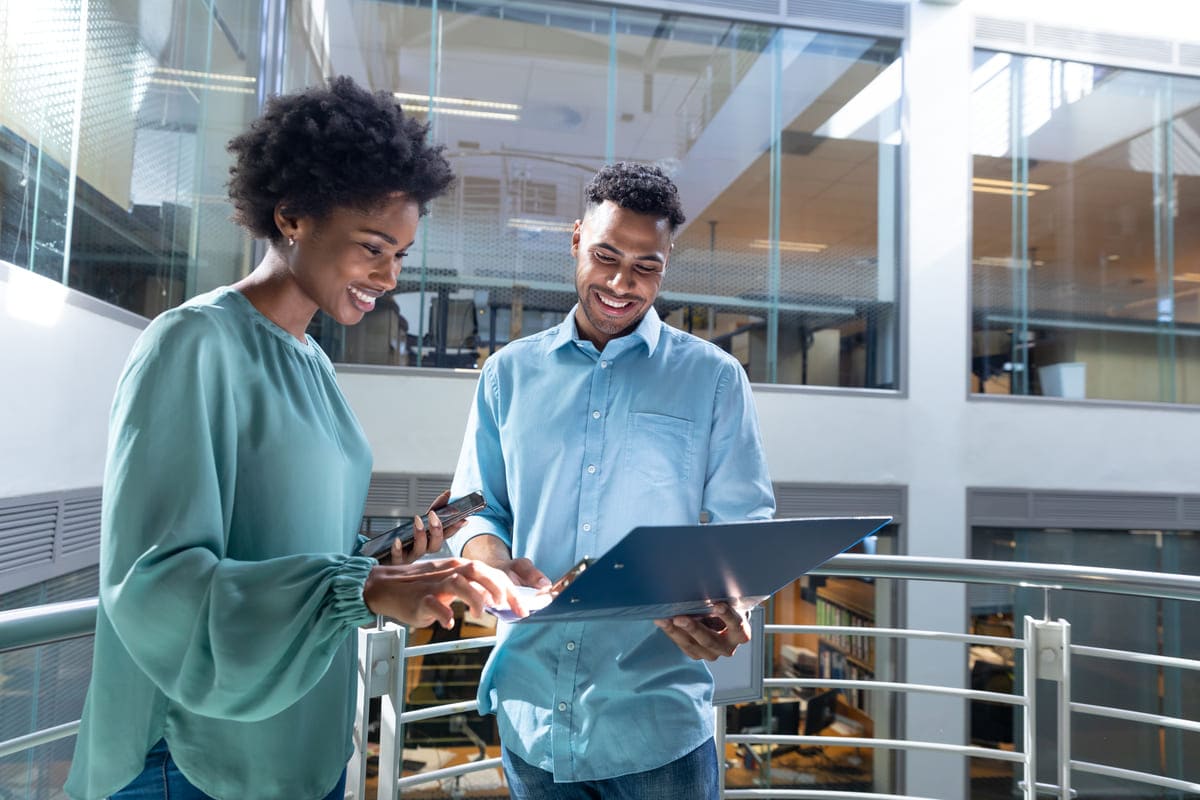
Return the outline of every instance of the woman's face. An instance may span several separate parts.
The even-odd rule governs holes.
[[[414,240],[419,218],[419,204],[399,192],[369,211],[339,207],[320,220],[305,217],[294,221],[293,244],[283,243],[280,248],[287,253],[289,269],[297,287],[317,307],[341,324],[354,325],[374,308],[377,299],[395,288],[402,262]]]

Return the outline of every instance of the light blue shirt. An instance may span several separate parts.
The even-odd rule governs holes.
[[[601,556],[635,526],[696,523],[704,510],[712,522],[771,518],[774,502],[749,383],[739,362],[713,344],[665,325],[651,312],[630,335],[611,340],[601,352],[578,335],[574,309],[559,326],[511,343],[484,363],[452,489],[453,497],[482,489],[489,505],[450,541],[458,551],[473,535],[492,534],[509,543],[514,557],[526,557],[553,580],[585,556]],[[497,714],[502,743],[526,762],[553,773],[556,781],[600,780],[657,768],[687,754],[712,736],[712,678],[704,662],[691,660],[649,620],[500,626],[500,641],[484,669],[479,690],[480,712]]]

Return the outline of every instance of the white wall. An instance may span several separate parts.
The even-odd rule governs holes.
[[[0,498],[99,486],[102,479],[108,415],[117,380],[129,350],[146,321],[140,317],[106,305],[21,268],[0,261],[0,403]]]

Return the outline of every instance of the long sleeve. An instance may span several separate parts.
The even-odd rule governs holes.
[[[451,495],[458,498],[472,491],[482,491],[487,502],[487,508],[469,518],[463,529],[449,540],[452,551],[459,556],[468,541],[478,535],[490,534],[498,537],[511,547],[512,541],[512,508],[509,496],[504,453],[501,444],[499,425],[499,399],[495,387],[495,372],[486,363],[477,384],[474,401],[470,411],[458,462],[451,488]]]
[[[170,700],[199,715],[245,721],[268,718],[299,700],[319,681],[354,625],[373,619],[362,600],[362,584],[375,561],[346,555],[355,533],[342,509],[352,492],[341,479],[347,457],[337,441],[315,445],[304,419],[308,399],[261,407],[276,388],[287,398],[287,386],[265,387],[246,375],[263,364],[243,365],[224,333],[202,314],[185,312],[171,317],[140,342],[119,385],[111,421],[109,458],[106,471],[101,556],[101,601],[121,641],[135,663]],[[285,427],[296,416],[295,438],[306,439],[312,460],[289,461],[287,451],[268,458],[275,447],[263,418],[278,415]],[[320,480],[306,486],[300,475],[325,472],[324,496],[318,497]],[[310,358],[312,375],[320,377],[320,365]],[[259,442],[248,431],[267,430]],[[349,518],[362,514],[360,501]],[[245,454],[267,459],[264,466]]]
[[[750,385],[745,373],[736,362],[728,360],[723,365],[714,401],[703,502],[712,522],[722,522],[771,518],[775,511],[775,502]]]

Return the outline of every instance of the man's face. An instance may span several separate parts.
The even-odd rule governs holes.
[[[607,341],[630,333],[650,309],[658,294],[672,247],[670,226],[666,219],[625,209],[609,200],[588,210],[583,219],[575,222],[571,251],[576,260],[576,285],[579,301],[576,323],[581,335],[602,350]]]

